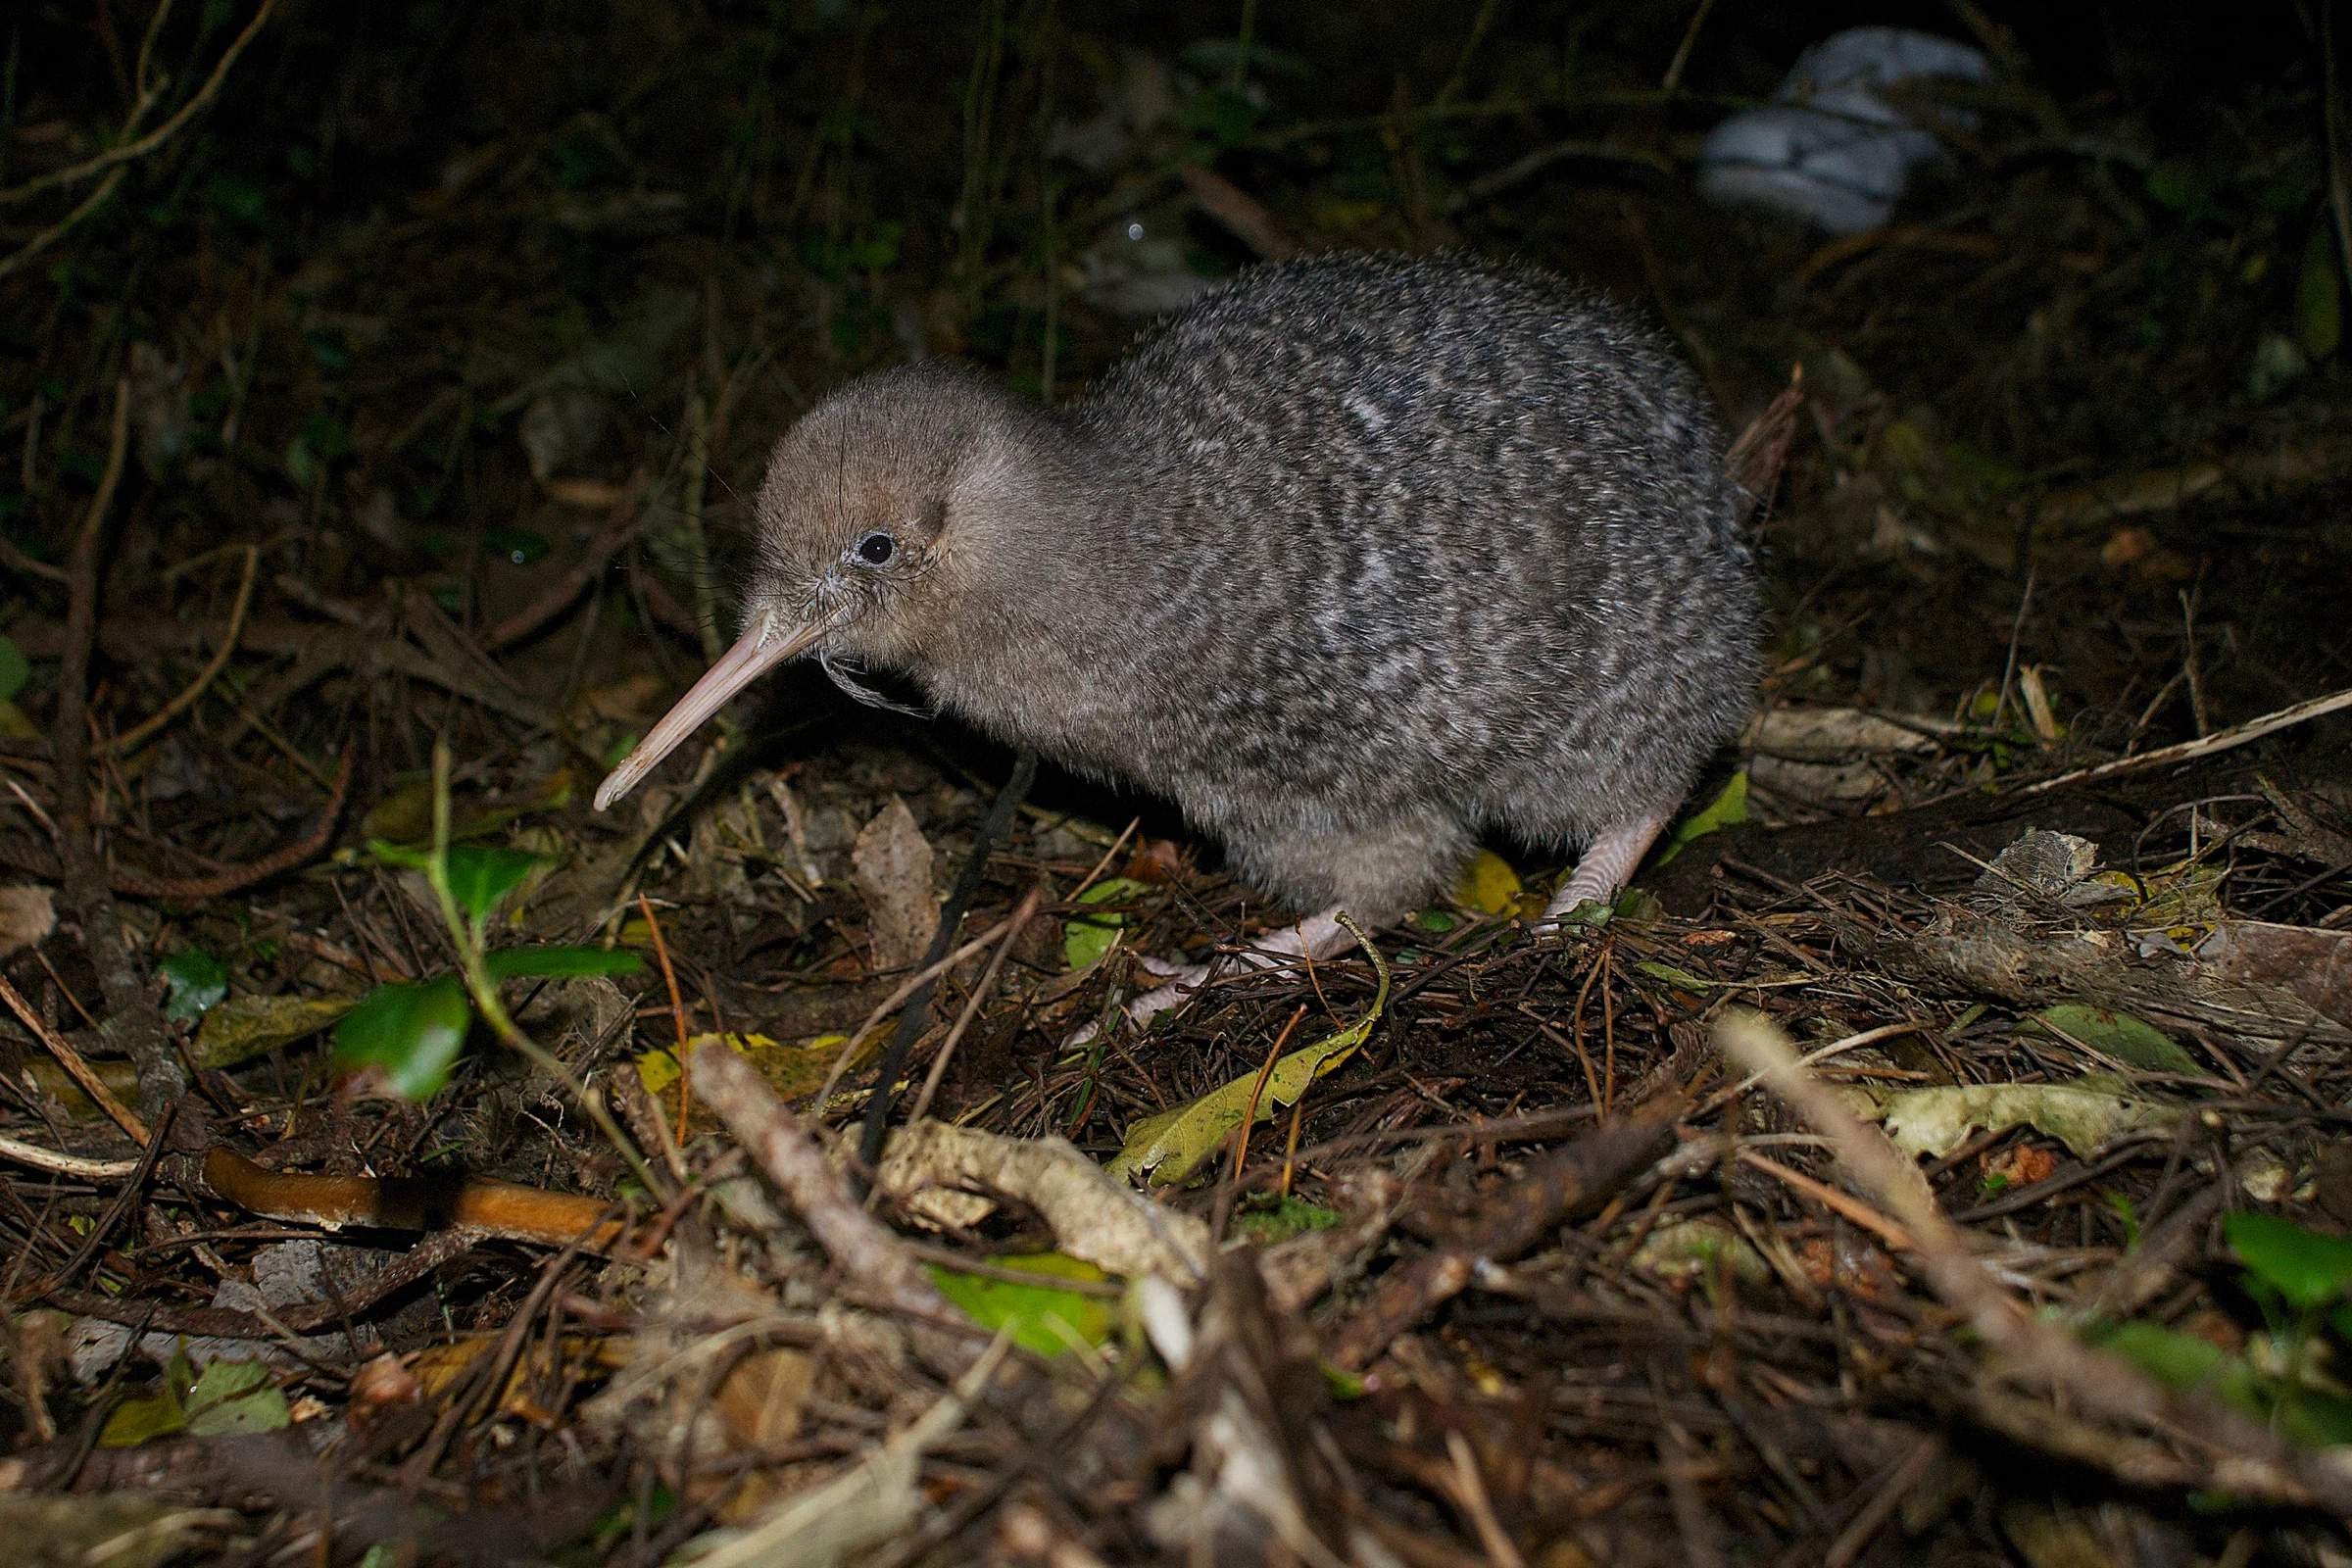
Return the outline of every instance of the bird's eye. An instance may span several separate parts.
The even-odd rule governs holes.
[[[896,551],[895,541],[888,533],[880,531],[866,533],[857,544],[856,553],[860,560],[870,565],[879,566],[889,564],[894,558]]]

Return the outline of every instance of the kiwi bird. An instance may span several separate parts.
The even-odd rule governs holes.
[[[1485,831],[1583,850],[1549,912],[1615,893],[1752,703],[1760,613],[1755,559],[1741,529],[1749,499],[1726,473],[1724,443],[1695,378],[1660,335],[1628,312],[1542,270],[1452,256],[1407,259],[1337,254],[1248,270],[1172,316],[1072,406],[1046,410],[952,363],[920,362],[856,378],[809,411],[778,442],[760,492],[743,635],[607,779],[595,804],[608,807],[742,688],[784,662],[808,655],[857,696],[862,669],[901,671],[947,710],[1078,771],[1157,791],[1222,843],[1245,878],[1302,917],[1260,949],[1320,956],[1348,943],[1336,915],[1385,924],[1446,889]],[[1176,1000],[1166,986],[1131,1008],[1139,1018]]]

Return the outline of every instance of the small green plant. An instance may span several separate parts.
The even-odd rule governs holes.
[[[2322,1235],[2275,1215],[2241,1211],[2225,1217],[2224,1233],[2240,1265],[2239,1284],[2264,1317],[2264,1328],[2237,1352],[2198,1336],[2140,1320],[2105,1325],[2087,1331],[2089,1342],[2125,1358],[2171,1390],[2198,1391],[2309,1446],[2352,1445],[2352,1394],[2341,1381],[2341,1359],[2352,1352],[2352,1240]]]
[[[425,980],[383,985],[367,995],[340,1019],[334,1031],[333,1061],[339,1072],[376,1066],[394,1091],[413,1102],[426,1099],[443,1087],[474,1022],[477,1004],[503,1038],[521,1038],[497,1002],[496,983],[514,978],[569,978],[636,973],[643,965],[636,953],[578,945],[525,946],[490,951],[486,941],[489,918],[545,858],[507,848],[448,845],[446,789],[436,781],[436,842],[424,851],[375,839],[369,851],[384,863],[423,873],[442,904],[460,959],[460,971]]]
[[[167,987],[164,1007],[165,1016],[172,1021],[193,1021],[227,995],[229,976],[227,966],[220,958],[199,948],[173,951],[163,959],[160,968]]]

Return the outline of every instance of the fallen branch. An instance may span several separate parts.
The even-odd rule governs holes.
[[[864,1211],[845,1186],[810,1126],[793,1113],[750,1063],[720,1040],[711,1039],[695,1053],[691,1070],[695,1091],[756,1162],[833,1262],[865,1293],[895,1310],[914,1316],[947,1320],[956,1315],[899,1239]]]
[[[1387,1276],[1371,1300],[1350,1318],[1334,1341],[1328,1359],[1341,1369],[1361,1370],[1393,1343],[1471,1285],[1486,1268],[1509,1262],[1535,1249],[1565,1217],[1601,1201],[1645,1167],[1668,1137],[1688,1099],[1679,1091],[1658,1096],[1630,1114],[1597,1128],[1537,1162],[1462,1234]]]
[[[917,1203],[926,1191],[980,1192],[1015,1200],[1038,1211],[1063,1251],[1122,1275],[1162,1275],[1190,1285],[1203,1274],[1211,1250],[1207,1228],[1200,1219],[1155,1202],[1113,1178],[1062,1137],[1017,1139],[933,1121],[916,1121],[900,1128],[891,1139],[876,1174],[878,1190],[901,1202]]]

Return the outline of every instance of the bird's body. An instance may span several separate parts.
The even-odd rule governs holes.
[[[1071,408],[1043,411],[957,368],[919,363],[854,381],[803,418],[778,446],[759,501],[760,559],[748,598],[755,629],[672,718],[690,726],[775,659],[814,650],[839,676],[858,662],[904,670],[949,710],[1083,771],[1133,781],[1171,799],[1226,844],[1244,876],[1301,911],[1340,906],[1368,923],[1390,919],[1444,888],[1483,830],[1564,844],[1639,836],[1633,858],[1747,712],[1756,666],[1757,586],[1719,433],[1693,378],[1652,330],[1545,273],[1456,259],[1328,257],[1249,271],[1177,315]]]

